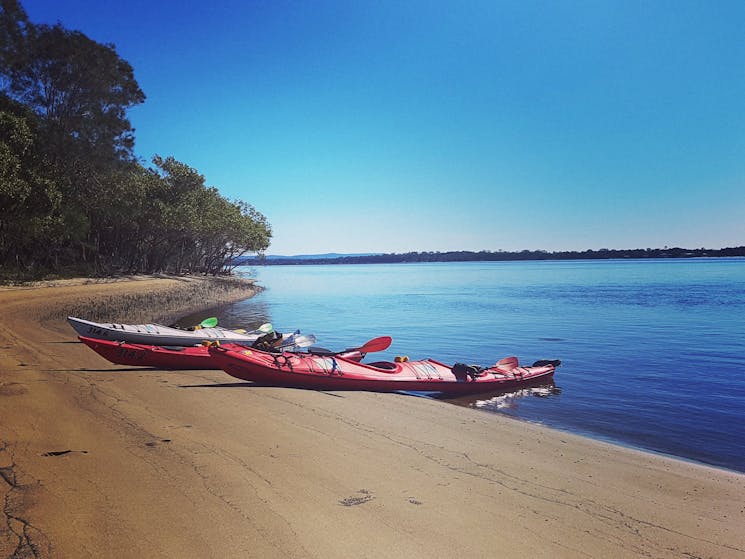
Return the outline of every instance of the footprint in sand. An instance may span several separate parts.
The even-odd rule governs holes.
[[[374,499],[374,496],[370,490],[362,489],[357,492],[361,495],[359,496],[351,496],[339,501],[340,505],[349,507],[363,504],[370,501]]]
[[[73,453],[79,453],[86,454],[89,452],[85,450],[64,450],[62,451],[50,451],[42,454],[42,456],[61,456]]]
[[[145,443],[145,446],[151,447],[155,447],[158,443],[158,442],[147,442],[149,443]],[[171,439],[163,439],[159,441],[159,442],[164,443],[170,443],[171,441]]]
[[[26,385],[22,383],[11,382],[7,383],[0,384],[0,396],[15,396],[24,394],[28,392]]]

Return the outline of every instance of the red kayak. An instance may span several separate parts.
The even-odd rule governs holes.
[[[266,385],[324,390],[359,390],[385,392],[400,391],[422,391],[449,394],[465,394],[494,391],[504,388],[518,387],[542,379],[550,379],[560,361],[539,361],[528,367],[519,366],[517,358],[508,357],[487,368],[457,364],[451,367],[430,359],[417,361],[362,363],[349,360],[340,355],[317,355],[302,353],[268,353],[254,349],[220,346],[212,346],[208,350],[216,365],[232,376]]]
[[[112,363],[121,365],[153,367],[160,369],[186,370],[201,369],[221,369],[218,365],[213,361],[205,346],[163,346],[122,342],[78,336],[82,342]],[[351,350],[342,355],[351,360],[361,360],[363,356],[362,352]],[[226,344],[225,347],[232,348],[238,351],[245,350],[248,346],[233,344]]]
[[[162,346],[122,342],[78,336],[80,340],[90,348],[112,363],[121,365],[154,367],[162,369],[219,369],[211,359],[206,346]]]

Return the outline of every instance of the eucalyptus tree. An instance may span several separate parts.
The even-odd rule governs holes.
[[[206,273],[215,274],[232,271],[234,260],[248,252],[262,252],[268,248],[272,233],[271,228],[265,216],[256,210],[252,205],[239,200],[233,201],[217,196],[211,204],[204,206],[212,210],[204,213],[203,234],[200,240],[202,255],[201,269]]]
[[[0,49],[1,71],[6,81],[4,87],[8,95],[34,110],[52,132],[56,133],[60,155],[96,157],[110,162],[112,159],[131,158],[134,145],[134,132],[126,114],[127,109],[144,101],[145,96],[136,81],[130,64],[118,56],[113,44],[99,44],[81,32],[68,30],[60,25],[31,24],[17,0],[1,0],[3,9],[0,13],[2,45]]]
[[[106,210],[106,201],[121,175],[121,166],[129,164],[133,158],[134,132],[126,114],[127,109],[144,101],[145,97],[135,79],[131,66],[117,55],[114,45],[97,43],[79,31],[68,30],[60,25],[31,24],[18,0],[0,0],[0,85],[4,94],[29,108],[38,118],[39,141],[37,148],[48,174],[54,178],[57,190],[61,192],[66,235],[48,240],[51,244],[72,244],[78,247],[75,257],[89,262],[94,256],[100,241],[95,223]]]
[[[267,249],[271,235],[271,229],[265,217],[245,202],[231,202],[223,197],[216,188],[205,186],[205,178],[194,169],[172,157],[164,158],[155,155],[153,162],[162,181],[161,189],[151,198],[151,203],[160,215],[160,230],[154,233],[161,238],[153,246],[156,250],[149,260],[159,264],[155,267],[177,272],[199,272],[217,274],[227,266],[232,256],[250,251],[261,251]]]
[[[12,262],[18,269],[59,269],[72,264],[84,264],[78,271],[103,273],[168,271],[218,273],[228,267],[232,256],[266,249],[272,234],[266,218],[245,202],[227,200],[194,169],[172,158],[153,157],[154,168],[143,167],[134,156],[134,132],[126,110],[146,100],[129,63],[118,56],[114,45],[97,43],[82,33],[56,25],[32,24],[18,0],[0,0],[0,219],[0,265]]]
[[[0,264],[19,270],[32,270],[41,263],[47,266],[58,266],[61,255],[58,244],[49,243],[49,239],[63,237],[65,232],[61,193],[56,182],[47,172],[39,152],[38,118],[25,107],[0,94],[0,209]]]

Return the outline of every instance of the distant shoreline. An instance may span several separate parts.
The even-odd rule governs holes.
[[[417,262],[470,262],[568,260],[604,260],[619,259],[630,260],[745,257],[745,246],[717,249],[690,249],[684,248],[642,249],[602,249],[598,250],[549,252],[540,250],[533,251],[505,252],[480,251],[418,252],[340,256],[316,258],[312,255],[300,257],[246,257],[234,260],[233,264],[258,266],[277,265],[338,264],[416,263]]]

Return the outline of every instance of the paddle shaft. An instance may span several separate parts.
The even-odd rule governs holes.
[[[356,352],[366,353],[382,351],[390,347],[393,339],[389,336],[382,336],[370,340],[361,346],[353,348],[349,348],[342,351],[336,352],[331,351],[324,348],[311,348],[311,353],[317,353],[320,355],[325,355],[329,356],[340,355],[345,353]]]

